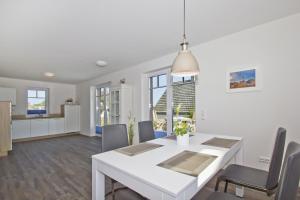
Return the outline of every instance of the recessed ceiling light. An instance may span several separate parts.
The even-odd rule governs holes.
[[[43,74],[47,77],[54,77],[56,75],[54,73],[50,72],[46,72]]]
[[[107,62],[102,60],[98,60],[96,63],[96,65],[100,67],[104,67],[107,66],[108,63]]]

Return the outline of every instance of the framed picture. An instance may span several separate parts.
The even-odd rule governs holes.
[[[238,69],[228,71],[226,76],[226,86],[227,92],[231,93],[236,92],[241,92],[256,91],[261,90],[261,77],[260,70],[256,67],[252,67],[248,68]]]

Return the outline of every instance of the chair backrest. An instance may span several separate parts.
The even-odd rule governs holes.
[[[286,151],[285,158],[282,171],[280,177],[280,181],[278,189],[275,198],[275,200],[296,200],[297,196],[297,192],[299,184],[300,172],[300,144],[299,144],[295,142],[290,142],[288,146]]]
[[[125,124],[116,124],[112,125],[107,125],[103,126],[102,131],[102,152],[104,152],[116,149],[127,146],[129,145],[128,140],[127,129]]]
[[[286,136],[286,129],[282,128],[279,128],[277,132],[277,134],[273,151],[269,168],[269,172],[266,184],[266,188],[270,190],[275,189],[278,184],[279,177],[284,153],[285,142]]]
[[[144,142],[155,139],[154,131],[153,126],[153,122],[151,121],[140,121],[142,122],[138,122],[139,139],[139,142]]]

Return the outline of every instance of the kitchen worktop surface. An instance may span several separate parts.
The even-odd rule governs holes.
[[[65,117],[61,114],[48,114],[50,115],[38,116],[34,116],[18,115],[12,115],[12,120],[25,120],[38,119],[42,119],[57,118],[63,118]]]

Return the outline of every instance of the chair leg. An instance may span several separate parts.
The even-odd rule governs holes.
[[[218,177],[217,180],[215,187],[215,191],[218,191],[219,185],[219,184],[221,181]]]
[[[226,181],[225,184],[224,193],[226,193],[228,188],[228,181]]]
[[[115,200],[115,185],[112,179],[111,180],[111,185],[112,189],[111,187],[112,200]]]

